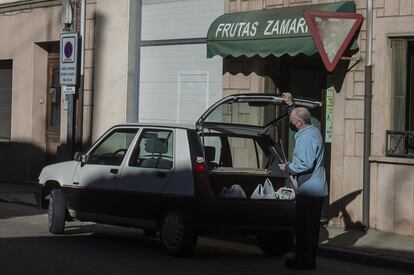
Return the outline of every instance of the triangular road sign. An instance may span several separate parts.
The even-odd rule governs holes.
[[[306,10],[304,13],[304,17],[312,35],[312,37],[318,49],[327,71],[332,72],[348,46],[351,40],[361,25],[364,17],[360,14],[354,13],[332,12]]]

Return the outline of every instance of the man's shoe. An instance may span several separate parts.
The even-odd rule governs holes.
[[[285,261],[285,265],[288,269],[299,270],[310,270],[315,269],[315,265],[308,262],[304,259],[299,257],[293,257],[289,258],[286,258]]]

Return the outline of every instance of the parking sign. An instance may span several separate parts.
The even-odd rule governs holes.
[[[61,33],[60,38],[60,85],[75,86],[77,85],[77,70],[78,64],[77,60],[78,52],[78,33]]]

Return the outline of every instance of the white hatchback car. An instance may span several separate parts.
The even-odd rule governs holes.
[[[293,242],[295,201],[278,199],[249,199],[254,189],[268,178],[276,189],[285,185],[286,178],[278,169],[275,151],[280,151],[280,145],[266,132],[280,119],[287,116],[286,111],[277,119],[273,115],[266,121],[257,117],[264,114],[276,114],[276,107],[284,104],[281,96],[262,94],[241,94],[224,98],[209,108],[193,127],[153,124],[138,124],[118,125],[111,128],[84,154],[79,154],[75,160],[55,164],[44,167],[39,177],[39,182],[42,188],[42,207],[48,207],[49,231],[55,234],[64,233],[65,223],[76,220],[142,228],[147,234],[159,232],[161,244],[168,253],[175,255],[186,255],[194,249],[198,235],[215,231],[234,232],[256,235],[260,247],[266,255],[282,255],[288,252]],[[238,184],[246,194],[246,198],[223,196],[223,191]],[[236,111],[256,118],[232,122],[232,116]],[[311,108],[321,105],[317,102],[295,99],[297,105]]]

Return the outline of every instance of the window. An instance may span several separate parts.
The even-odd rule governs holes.
[[[414,157],[414,39],[399,38],[391,40],[392,63],[391,64],[391,90],[392,96],[391,100],[392,104],[391,113],[391,129],[387,133],[387,141],[386,154],[390,156],[395,156]]]
[[[167,169],[171,169],[173,165],[173,132],[169,130],[146,129],[142,133],[133,152],[129,165],[136,167],[150,168]]]
[[[208,135],[204,137],[204,145],[206,161],[209,168],[213,169],[217,167],[250,168],[257,169],[263,169],[267,163],[267,158],[262,149],[257,142],[257,141],[251,138],[218,136]]]
[[[89,164],[110,165],[119,166],[122,162],[129,147],[138,130],[139,129],[135,129],[130,128],[126,129],[116,129],[106,136],[93,150],[89,155],[87,163]]]
[[[12,60],[0,60],[0,140],[4,140],[9,141],[11,138],[11,118],[12,96]]]

